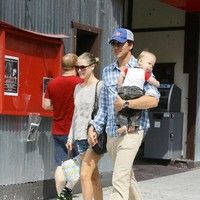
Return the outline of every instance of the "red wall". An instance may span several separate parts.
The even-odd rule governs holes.
[[[43,110],[41,106],[42,104],[43,77],[51,77],[53,78],[59,75],[61,71],[61,58],[63,54],[63,43],[58,40],[50,39],[49,40],[42,36],[38,36],[34,37],[34,34],[27,34],[27,38],[25,35],[15,32],[9,32],[5,31],[5,41],[0,36],[0,46],[2,50],[4,47],[3,43],[5,42],[5,50],[0,51],[0,64],[4,66],[2,68],[1,66],[0,75],[2,79],[1,84],[1,88],[3,88],[4,92],[0,93],[1,97],[0,106],[0,113],[4,114],[19,115],[27,115],[30,113],[39,113],[43,116],[50,116],[51,112]],[[4,86],[5,82],[12,82],[12,78],[6,78],[5,75],[5,63],[4,56],[11,56],[19,58],[18,65],[18,81],[17,86],[18,90],[17,94],[5,95],[4,91],[7,90]]]
[[[159,0],[170,5],[181,9],[189,12],[196,12],[200,11],[200,4],[199,0]]]

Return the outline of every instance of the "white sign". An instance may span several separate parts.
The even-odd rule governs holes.
[[[160,124],[161,126],[160,121],[155,121],[154,124],[155,129],[156,128],[160,128]]]
[[[19,77],[19,58],[17,57],[9,56],[5,56],[5,67],[4,84],[4,95],[13,96],[18,96]]]

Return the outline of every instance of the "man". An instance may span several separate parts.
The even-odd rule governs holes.
[[[63,73],[62,75],[57,77],[49,82],[45,95],[44,95],[42,107],[46,110],[52,110],[53,112],[52,134],[53,136],[55,147],[55,159],[57,166],[55,173],[55,179],[56,189],[59,196],[65,184],[64,177],[61,165],[63,161],[68,160],[68,153],[65,145],[67,141],[71,123],[74,107],[74,99],[73,97],[75,86],[82,81],[76,74],[75,65],[78,57],[74,54],[70,53],[65,55],[62,59],[62,63]],[[70,191],[65,191],[66,193],[70,193]],[[62,199],[61,197],[57,199]]]
[[[117,96],[117,80],[121,71],[126,67],[132,68],[137,66],[137,61],[131,54],[134,44],[134,35],[129,29],[120,28],[116,29],[109,43],[111,44],[116,61],[104,68],[102,76],[103,78],[104,86],[101,92],[100,108],[94,120],[90,122],[91,125],[88,131],[88,140],[91,145],[95,144],[97,140],[97,133],[101,133],[105,124],[106,124],[106,131],[108,140],[107,143],[107,149],[114,165],[112,183],[114,188],[110,198],[110,200],[141,200],[142,198],[134,174],[132,166],[136,155],[143,139],[144,135],[149,127],[149,121],[146,109],[154,107],[158,105],[160,95],[157,89],[153,86],[147,83],[144,87],[145,93],[143,96],[133,100],[126,101]],[[143,110],[140,122],[139,128],[134,127],[131,131],[119,136],[117,133],[118,126],[117,117],[117,111],[119,111],[123,108],[141,109]]]

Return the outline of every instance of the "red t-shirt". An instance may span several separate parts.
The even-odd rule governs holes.
[[[145,71],[145,80],[147,81],[151,76],[150,72],[149,71]]]
[[[49,82],[45,95],[45,98],[50,99],[52,103],[53,107],[53,113],[52,134],[55,135],[68,135],[69,133],[70,128],[74,109],[74,92],[75,86],[83,80],[76,76],[59,76]]]

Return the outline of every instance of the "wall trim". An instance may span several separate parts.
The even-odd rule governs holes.
[[[178,31],[185,30],[185,26],[179,26],[175,27],[158,27],[144,28],[136,28],[131,30],[136,33],[139,32],[154,32],[169,31]]]

